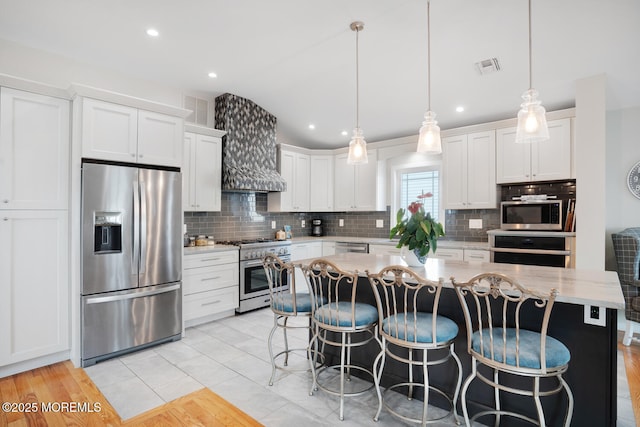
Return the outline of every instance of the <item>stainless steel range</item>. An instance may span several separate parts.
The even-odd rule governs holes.
[[[290,261],[290,241],[282,241],[258,239],[254,240],[249,240],[225,242],[218,242],[221,243],[235,245],[240,247],[239,255],[240,257],[240,297],[239,308],[235,310],[240,313],[268,306],[270,302],[268,282],[262,264],[262,257],[269,253],[274,253],[286,262]],[[283,287],[288,288],[288,283],[284,283]]]

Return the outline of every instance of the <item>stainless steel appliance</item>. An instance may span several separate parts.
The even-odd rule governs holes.
[[[336,242],[335,249],[335,254],[344,253],[369,253],[368,247],[368,243],[358,242]]]
[[[563,200],[524,199],[519,201],[505,201],[501,202],[501,229],[506,230],[563,230]]]
[[[311,234],[313,236],[323,236],[323,229],[322,220],[320,219],[313,219],[312,221]]]
[[[535,232],[515,231],[509,234],[495,235],[491,233],[489,237],[491,256],[491,262],[502,263],[562,267],[569,268],[575,267],[574,252],[575,237],[555,232]]]
[[[262,263],[262,257],[268,253],[274,253],[284,261],[287,262],[291,260],[290,249],[291,242],[259,239],[251,240],[223,242],[218,242],[220,243],[236,245],[240,247],[239,255],[240,259],[239,268],[240,295],[239,308],[235,310],[240,313],[260,308],[269,306],[270,302],[268,281]],[[288,290],[288,283],[283,280],[283,287]]]
[[[182,265],[182,239],[181,176],[179,171],[141,168],[120,165],[84,162],[82,166],[82,259],[81,352],[82,366],[87,366],[111,357],[161,342],[180,339],[182,327],[181,285]]]

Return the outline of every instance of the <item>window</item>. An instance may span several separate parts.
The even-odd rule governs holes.
[[[397,208],[406,208],[412,202],[422,200],[425,212],[430,212],[432,217],[437,220],[440,216],[440,172],[438,166],[430,166],[421,168],[398,170],[397,181],[399,187],[397,190]],[[432,197],[425,198],[420,200],[418,196],[425,193],[431,193]]]

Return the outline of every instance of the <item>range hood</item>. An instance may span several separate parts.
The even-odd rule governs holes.
[[[277,170],[276,125],[276,117],[266,111],[250,100],[228,93],[215,98],[215,128],[226,131],[223,138],[222,179],[222,191],[262,192],[275,192],[286,191],[286,182],[279,174]]]

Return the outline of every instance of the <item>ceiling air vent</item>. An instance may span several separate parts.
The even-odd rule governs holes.
[[[497,58],[492,58],[484,60],[475,63],[476,68],[480,75],[484,75],[499,71],[501,69],[499,62]]]

